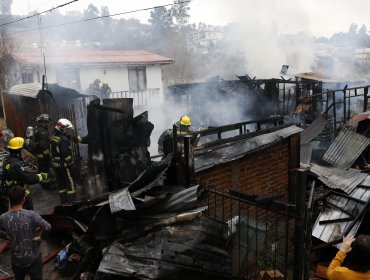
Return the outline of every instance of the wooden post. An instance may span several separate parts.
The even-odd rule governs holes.
[[[343,123],[345,122],[347,114],[347,101],[346,94],[346,90],[343,90],[343,103],[344,101],[343,106]]]
[[[191,135],[184,135],[182,140],[184,141],[184,167],[185,174],[184,178],[185,184],[186,187],[190,187],[194,182],[194,164],[193,147],[192,142],[193,136]]]
[[[295,263],[299,263],[305,259],[306,249],[305,235],[306,215],[306,178],[306,171],[302,169],[297,169],[292,171],[292,178],[295,184],[295,224],[294,253],[294,257]],[[293,273],[293,279],[303,279],[304,273],[304,265],[295,265]]]
[[[1,99],[3,114],[5,125],[7,126],[6,118],[6,114],[4,100],[4,95],[3,97],[4,92],[3,89],[0,89],[1,93]]]
[[[333,127],[333,140],[336,136],[337,123],[336,112],[336,102],[335,91],[332,92],[333,106],[333,122],[334,120]]]
[[[364,90],[364,105],[363,112],[366,112],[368,107],[368,91],[369,87],[365,87]]]

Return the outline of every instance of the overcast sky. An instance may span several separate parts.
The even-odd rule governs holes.
[[[295,33],[300,31],[304,31],[317,36],[329,36],[336,32],[347,32],[351,22],[360,25],[365,24],[370,30],[370,0],[254,0],[193,0],[190,5],[190,23],[196,23],[203,22],[208,24],[217,25],[224,25],[230,22],[238,21],[253,25],[257,24],[270,25],[275,27],[277,33]],[[78,10],[83,11],[91,3],[98,7],[107,6],[111,14],[130,11],[172,3],[172,0],[138,0],[134,1],[128,0],[80,0],[69,5],[61,11],[62,13],[66,10]],[[43,11],[64,3],[70,2],[72,0],[13,0],[12,11],[13,14],[26,14],[32,10]],[[139,19],[143,22],[147,22],[149,11],[142,11],[126,15],[125,18],[134,17]]]

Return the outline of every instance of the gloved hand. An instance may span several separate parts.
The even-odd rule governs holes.
[[[28,138],[26,138],[24,142],[24,147],[28,148],[30,144],[30,139]]]
[[[44,173],[42,172],[36,175],[39,177],[39,183],[45,183],[49,181],[49,175],[48,173]]]
[[[82,138],[78,135],[75,136],[74,137],[73,135],[72,140],[77,143],[81,143],[82,142]]]

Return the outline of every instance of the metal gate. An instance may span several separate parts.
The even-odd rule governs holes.
[[[305,235],[304,222],[300,223],[302,227],[297,227],[296,221],[298,212],[295,205],[278,202],[278,196],[268,196],[263,198],[246,194],[231,190],[227,193],[220,192],[213,189],[209,189],[210,194],[208,200],[208,215],[213,218],[227,223],[229,228],[228,235],[227,248],[231,256],[232,264],[232,275],[234,279],[264,279],[264,273],[268,273],[271,278],[284,279],[304,279],[304,271],[305,255],[296,250],[303,247],[299,242],[307,243],[304,241]]]

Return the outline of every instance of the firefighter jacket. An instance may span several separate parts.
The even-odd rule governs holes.
[[[71,167],[74,163],[72,152],[72,150],[71,141],[69,137],[63,133],[56,129],[55,129],[51,140],[51,144],[52,166],[55,168]]]
[[[11,187],[15,185],[19,185],[23,186],[27,184],[30,185],[38,183],[43,180],[42,179],[41,175],[37,174],[24,170],[23,165],[23,160],[20,154],[12,154],[12,152],[9,156],[4,159],[3,166],[3,171],[1,189],[1,194],[6,195]],[[27,189],[26,194],[27,195],[30,193]]]
[[[183,136],[188,134],[191,133],[192,133],[189,126],[186,126],[182,125],[178,122],[176,123],[177,129],[177,138],[176,143],[177,141],[177,152],[184,153],[184,143]]]
[[[37,125],[35,129],[34,137],[33,141],[31,141],[29,149],[37,158],[38,159],[46,159],[50,158],[50,141],[48,127],[44,125]]]

